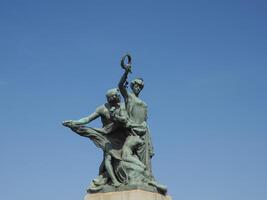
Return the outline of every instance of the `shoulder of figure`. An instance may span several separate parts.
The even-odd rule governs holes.
[[[135,96],[132,92],[128,92],[128,96],[131,98],[134,98]]]
[[[102,104],[104,105],[101,105],[96,108],[96,112],[100,114],[104,113],[107,109],[106,104]]]

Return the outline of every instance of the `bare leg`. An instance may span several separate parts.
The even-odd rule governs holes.
[[[110,155],[106,155],[105,160],[105,166],[110,177],[115,187],[117,187],[121,185],[121,184],[117,179],[115,176],[112,165],[111,164],[111,157]]]

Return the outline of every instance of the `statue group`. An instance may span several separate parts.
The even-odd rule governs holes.
[[[128,91],[128,75],[132,73],[131,56],[127,54],[122,57],[121,64],[124,72],[118,84],[118,88],[114,88],[107,91],[106,96],[107,102],[97,108],[93,113],[86,117],[76,120],[67,120],[63,122],[64,126],[68,127],[73,131],[81,136],[89,138],[99,148],[103,150],[103,160],[99,168],[99,175],[91,183],[88,189],[90,193],[128,190],[132,188],[143,189],[150,191],[157,192],[165,194],[167,190],[166,186],[157,183],[152,173],[151,162],[154,152],[149,129],[147,122],[147,106],[145,102],[139,98],[141,92],[144,87],[144,82],[142,78],[137,78],[131,81],[130,86],[132,92]],[[100,118],[103,125],[99,128],[84,126],[97,118]],[[123,101],[120,100],[122,95]]]

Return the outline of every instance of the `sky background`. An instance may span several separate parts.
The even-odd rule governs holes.
[[[63,120],[80,118],[89,115],[98,106],[105,102],[105,94],[107,90],[116,86],[123,71],[119,65],[121,57],[127,52],[131,53],[133,60],[133,74],[128,78],[143,77],[146,83],[140,97],[149,105],[149,123],[156,153],[153,159],[154,174],[159,182],[168,186],[169,194],[176,200],[267,200],[267,194],[267,11],[267,2],[263,0],[178,1],[100,1],[80,0],[76,1],[0,0],[0,189],[0,199],[5,200],[64,200],[75,200],[82,199],[91,180],[96,177],[103,153],[88,139],[80,137],[61,125]],[[96,127],[101,125],[99,121],[91,124]]]

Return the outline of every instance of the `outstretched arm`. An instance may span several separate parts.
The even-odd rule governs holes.
[[[63,125],[69,127],[78,126],[86,124],[94,120],[100,116],[100,115],[96,110],[95,112],[88,116],[80,119],[78,120],[69,120],[63,121]]]
[[[78,120],[73,121],[74,124],[77,125],[83,125],[89,123],[94,120],[100,116],[98,112],[95,112],[90,115],[86,117],[82,118]]]

